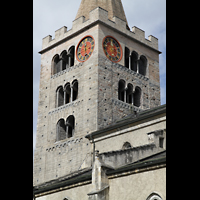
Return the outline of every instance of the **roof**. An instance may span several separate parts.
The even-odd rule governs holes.
[[[139,112],[135,115],[136,114],[131,114],[127,116],[116,121],[116,122],[105,128],[98,130],[86,135],[85,138],[90,139],[96,137],[97,137],[101,134],[111,130],[125,126],[130,124],[136,122],[153,117],[157,115],[163,114],[166,113],[166,104],[159,106],[149,109]]]
[[[88,180],[92,180],[92,167],[77,171],[71,174],[69,174],[60,178],[55,179],[36,186],[33,186],[33,191],[34,195],[35,195],[43,193],[57,189],[62,189],[63,187],[86,181]],[[151,170],[150,167],[153,166],[161,167],[165,167],[166,163],[166,150],[163,151],[149,156],[148,156],[144,158],[128,164],[122,166],[117,168],[107,167],[108,169],[106,173],[111,179],[112,177],[110,176],[117,174],[124,173],[124,175],[128,175],[130,174],[125,174],[124,172],[136,170],[135,173],[140,172],[139,168],[140,169],[146,168],[143,170]]]
[[[129,28],[128,24],[123,7],[121,0],[82,0],[78,11],[75,19],[77,19],[82,16],[86,17],[85,18],[85,20],[87,20],[89,19],[89,15],[90,11],[91,11],[97,7],[100,7],[107,11],[108,11],[108,19],[112,20],[113,17],[117,17],[121,19],[126,22],[128,30]]]

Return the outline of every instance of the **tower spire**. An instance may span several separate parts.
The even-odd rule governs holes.
[[[129,30],[129,28],[128,23],[125,14],[121,0],[82,0],[78,11],[75,19],[80,18],[78,17],[84,16],[86,21],[87,20],[89,19],[89,12],[97,7],[100,7],[108,11],[108,17],[111,21],[113,17],[117,17],[125,21],[126,21],[126,23]]]

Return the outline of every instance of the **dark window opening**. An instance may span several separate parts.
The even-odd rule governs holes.
[[[66,128],[64,119],[60,119],[57,124],[57,141],[58,141],[62,140],[66,138]]]
[[[134,106],[140,107],[141,91],[140,87],[137,86],[135,89],[134,96]]]
[[[62,87],[59,87],[57,91],[57,107],[64,105],[64,92]]]
[[[139,65],[139,73],[145,76],[146,74],[147,60],[145,56],[140,56]]]
[[[67,118],[66,123],[66,127],[67,133],[66,133],[68,138],[73,137],[74,133],[74,130],[75,120],[73,115],[71,115]]]
[[[75,119],[73,115],[71,115],[66,119],[66,123],[65,123],[64,119],[60,119],[57,124],[56,127],[56,140],[58,141],[63,140],[67,138],[73,137],[74,136],[75,128]]]
[[[65,104],[70,103],[71,93],[70,83],[67,83],[65,86],[65,96],[66,94],[65,99]]]
[[[119,100],[124,101],[124,96],[125,92],[124,94],[125,88],[125,81],[124,80],[120,80],[118,86],[118,98]]]
[[[69,60],[69,67],[74,66],[75,50],[75,46],[74,46],[70,47],[70,48],[68,52]]]
[[[131,55],[131,70],[132,70],[136,72],[137,72],[137,63],[138,55],[134,50]]]
[[[162,148],[163,148],[164,139],[165,138],[161,137],[159,139],[159,147]]]
[[[73,86],[73,100],[72,98],[73,101],[77,99],[78,97],[78,82],[76,79],[75,82],[74,80],[72,84]]]
[[[65,50],[61,53],[60,57],[62,57],[60,59],[61,71],[66,69],[66,67],[68,64],[68,60],[67,51]]]
[[[123,150],[127,149],[132,147],[130,143],[129,142],[125,142],[122,147]]]
[[[124,59],[125,67],[128,68],[129,68],[129,58],[130,52],[129,48],[125,47],[125,56],[124,57],[125,61]]]
[[[132,104],[133,102],[133,85],[129,83],[128,86],[128,88],[126,92],[126,103],[128,103]]]

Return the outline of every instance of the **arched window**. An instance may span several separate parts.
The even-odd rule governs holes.
[[[58,141],[63,140],[67,138],[73,137],[74,136],[75,128],[75,119],[73,115],[70,115],[66,120],[66,124],[64,120],[65,119],[61,119],[57,122],[56,127],[56,140]]]
[[[68,51],[69,61],[69,67],[74,66],[75,50],[75,46],[71,46]]]
[[[72,101],[76,100],[78,97],[78,81],[76,80],[75,79],[72,83],[73,92]]]
[[[139,73],[145,76],[146,75],[147,61],[146,57],[142,55],[141,57],[140,55],[139,64]]]
[[[131,54],[131,70],[135,71],[136,73],[137,71],[137,64],[138,56],[137,52],[133,51]]]
[[[118,99],[122,101],[126,100],[125,99],[124,97],[125,95],[125,81],[123,80],[119,80],[118,87]]]
[[[140,103],[141,99],[141,88],[137,86],[136,86],[134,94],[133,93],[134,99],[134,106],[140,107],[141,101]]]
[[[129,83],[128,86],[127,90],[126,91],[126,103],[134,104],[133,103],[133,85]]]
[[[128,68],[129,68],[129,58],[130,52],[129,48],[125,47],[125,56],[124,57],[125,61],[124,59],[125,67]]]
[[[60,119],[57,124],[56,129],[57,135],[57,139],[56,137],[57,141],[59,141],[65,139],[66,139],[66,128],[64,119]]]
[[[57,54],[53,57],[52,62],[52,75],[53,75],[59,72],[59,55]]]
[[[70,82],[66,83],[64,88],[65,100],[65,104],[70,103],[71,93],[70,83],[68,83]]]
[[[162,200],[161,196],[156,193],[151,193],[153,194],[150,194],[146,200]]]
[[[65,49],[60,55],[60,61],[61,71],[66,69],[66,67],[68,64],[68,59],[67,52]]]
[[[132,147],[130,143],[129,142],[125,142],[122,147],[123,151],[125,149],[131,148]]]
[[[67,118],[66,123],[66,132],[67,138],[73,137],[74,136],[75,126],[75,119],[73,115],[71,115]]]
[[[58,86],[57,93],[56,97],[57,95],[57,107],[64,105],[64,93],[63,88],[61,85],[59,88]]]

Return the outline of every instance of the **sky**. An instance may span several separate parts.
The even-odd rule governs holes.
[[[52,35],[53,39],[55,36],[55,31],[64,26],[66,26],[69,31],[72,27],[72,21],[74,20],[78,10],[81,0],[56,0],[33,0],[33,154],[35,149],[36,137],[37,116],[38,104],[39,89],[40,67],[40,61],[41,57],[38,52],[42,49],[42,39],[48,35]],[[158,38],[159,44],[159,49],[162,53],[159,57],[160,76],[161,98],[161,105],[166,103],[166,0],[122,0],[122,2],[128,23],[131,30],[134,25],[145,31],[145,37],[147,40],[149,35],[152,35]]]

